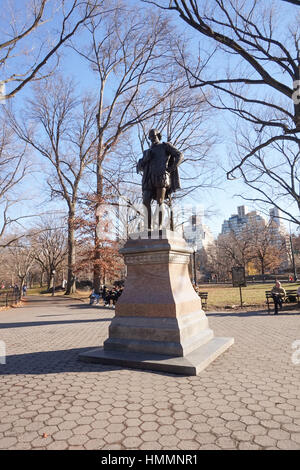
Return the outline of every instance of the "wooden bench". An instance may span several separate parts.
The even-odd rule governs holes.
[[[205,309],[207,306],[208,292],[198,292],[198,294],[201,299],[201,301],[203,309]]]
[[[287,290],[286,291],[286,295],[283,299],[283,303],[292,303],[297,302],[299,305],[300,301],[300,297],[297,291],[298,290],[293,290],[289,289]],[[268,308],[268,313],[270,313],[270,301],[274,302],[273,301],[273,299],[271,291],[265,291],[266,296],[266,300]],[[295,300],[291,300],[294,296]]]

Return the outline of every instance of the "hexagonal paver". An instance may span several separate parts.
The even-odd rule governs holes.
[[[195,438],[196,434],[195,432],[189,429],[189,430],[184,429],[182,430],[177,431],[176,436],[181,440],[187,440],[191,441]]]
[[[198,443],[202,445],[203,444],[208,444],[213,443],[216,441],[216,437],[214,434],[210,433],[198,433],[200,434],[196,434],[195,439]]]
[[[127,438],[123,440],[122,445],[126,448],[131,449],[135,449],[135,450],[139,448],[143,442],[139,437],[127,437]]]
[[[153,421],[146,421],[148,422],[143,422],[142,426],[141,424],[141,429],[144,431],[154,431],[158,429],[159,425],[157,422]]]
[[[70,430],[63,430],[59,431],[52,436],[54,440],[67,440],[73,436],[73,432]]]
[[[144,414],[146,415],[141,415],[140,417],[141,421],[146,422],[156,421],[157,419],[157,418],[156,414]]]
[[[233,431],[242,431],[246,429],[246,424],[245,424],[241,421],[233,420],[235,421],[227,421],[227,423],[225,423],[225,427]]]
[[[87,425],[81,425],[73,428],[72,431],[74,435],[83,435],[88,433],[92,429],[91,426]]]
[[[156,441],[162,436],[156,431],[147,431],[142,433],[141,433],[139,437],[144,441]]]
[[[263,447],[267,447],[274,446],[276,447],[276,440],[266,435],[262,435],[264,436],[255,436],[254,441],[257,444]]]
[[[106,429],[100,428],[99,429],[95,429],[89,432],[88,431],[88,436],[93,439],[103,439],[106,435],[107,437],[108,431]]]
[[[104,438],[107,444],[112,444],[117,443],[123,440],[124,439],[124,435],[120,433],[108,433]]]
[[[125,425],[124,425],[120,423],[118,424],[110,424],[110,425],[106,427],[106,431],[108,431],[110,433],[120,433],[125,429]]]
[[[176,436],[172,436],[167,435],[160,437],[158,441],[163,447],[163,448],[167,448],[174,449],[180,441]]]
[[[290,440],[279,440],[277,443],[276,447],[279,449],[284,450],[299,450],[300,448],[300,444],[296,444],[296,443]]]

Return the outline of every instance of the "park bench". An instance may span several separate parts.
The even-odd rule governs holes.
[[[283,298],[283,303],[292,303],[297,302],[299,305],[300,301],[300,297],[297,291],[298,290],[293,290],[290,289],[286,290],[286,295],[284,299]],[[270,301],[274,302],[273,301],[273,299],[271,291],[265,291],[266,296],[266,300],[268,309],[268,313],[270,313]]]
[[[201,301],[203,309],[205,309],[207,306],[208,292],[198,292],[198,294],[201,299]]]

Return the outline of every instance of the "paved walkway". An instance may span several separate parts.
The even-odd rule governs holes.
[[[300,311],[276,316],[253,312],[241,313],[208,313],[209,323],[217,336],[234,336],[235,344],[197,377],[186,377],[82,363],[77,360],[79,353],[98,346],[106,339],[109,322],[113,315],[113,310],[91,306],[59,297],[53,298],[30,297],[24,307],[0,312],[0,340],[5,342],[7,355],[6,364],[0,364],[0,449],[159,449],[168,450],[187,449],[300,449],[300,364],[293,364],[292,356],[300,358],[292,347],[293,342],[300,339]]]

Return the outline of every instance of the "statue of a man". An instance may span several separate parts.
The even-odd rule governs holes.
[[[183,158],[183,154],[168,142],[161,142],[161,133],[156,129],[151,129],[149,133],[149,138],[152,144],[149,149],[143,152],[143,157],[138,161],[137,168],[137,172],[143,172],[142,186],[143,198],[143,203],[147,212],[147,222],[148,230],[151,230],[151,201],[155,199],[159,207],[159,230],[162,230],[162,224],[164,211],[163,204],[165,199],[169,198],[173,192],[180,188],[180,183],[178,171],[178,166],[181,162]],[[171,230],[173,228],[171,222]]]

